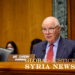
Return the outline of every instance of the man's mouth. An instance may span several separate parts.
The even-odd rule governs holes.
[[[51,38],[53,36],[46,36],[46,38]]]

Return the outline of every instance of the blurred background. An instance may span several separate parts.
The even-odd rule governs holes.
[[[21,54],[28,54],[30,53],[30,49],[31,41],[36,38],[38,38],[44,41],[45,39],[42,32],[41,31],[42,26],[41,26],[44,19],[49,16],[54,16],[58,18],[62,28],[60,35],[64,38],[66,38],[70,39],[75,40],[75,13],[74,15],[75,11],[75,0],[0,0],[0,47],[6,48],[5,47],[7,42],[10,41],[14,41],[17,46],[18,50],[18,53]]]

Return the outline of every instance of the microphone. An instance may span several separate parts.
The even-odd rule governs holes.
[[[45,53],[45,49],[41,50],[43,51],[41,58],[42,59]]]

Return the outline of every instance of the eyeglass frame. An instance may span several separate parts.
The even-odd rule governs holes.
[[[48,31],[50,33],[52,33],[54,30],[54,29],[58,27],[58,26],[53,27],[55,28],[48,29],[44,29],[47,31],[43,32],[43,28],[40,30],[44,33],[46,33]],[[52,29],[53,31],[51,32]]]

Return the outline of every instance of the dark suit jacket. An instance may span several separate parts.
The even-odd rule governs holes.
[[[60,38],[57,51],[56,56],[56,60],[57,58],[60,59],[64,59],[75,58],[75,41],[67,39],[64,39],[60,37]],[[45,55],[46,49],[47,41],[42,41],[44,42],[41,42],[35,45],[33,49],[32,54],[35,54],[37,59],[38,58],[39,58],[43,59]]]

